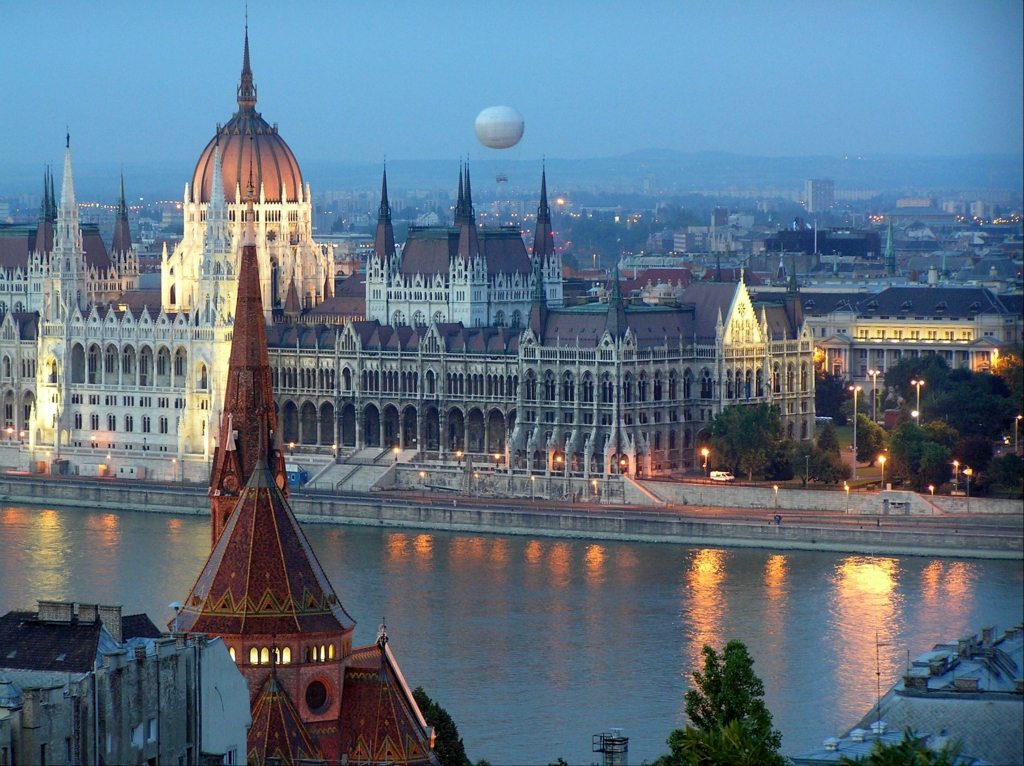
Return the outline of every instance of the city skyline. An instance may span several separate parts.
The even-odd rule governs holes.
[[[625,5],[605,4],[585,15],[579,6],[497,5],[434,9],[303,6],[284,16],[273,3],[248,9],[259,108],[270,122],[282,120],[282,132],[297,153],[311,161],[370,161],[377,158],[444,159],[465,155],[484,161],[498,155],[475,142],[472,120],[482,108],[507,102],[523,112],[527,128],[521,144],[500,156],[509,159],[609,157],[655,148],[677,151],[726,151],[759,157],[876,154],[947,155],[1017,153],[1023,140],[1021,6],[1008,3],[893,8],[879,4],[762,3],[701,8],[654,5],[631,15]],[[76,139],[76,156],[83,162],[191,161],[215,125],[230,118],[246,9],[241,3],[151,9],[145,14],[114,2],[103,7],[58,6],[53,14],[34,7],[8,7],[0,61],[10,73],[2,98],[19,119],[0,130],[8,154],[29,161],[53,161],[66,126]]]

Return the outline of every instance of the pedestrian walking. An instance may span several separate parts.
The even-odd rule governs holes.
[[[781,521],[782,519],[781,515],[777,514],[774,517],[775,522],[777,526],[781,525]]]

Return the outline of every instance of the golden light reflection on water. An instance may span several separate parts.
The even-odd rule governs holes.
[[[434,537],[428,534],[421,534],[416,536],[413,545],[417,567],[422,570],[428,569],[433,559]]]
[[[881,688],[886,690],[905,665],[905,647],[897,642],[898,622],[903,613],[903,597],[898,588],[902,573],[897,560],[888,558],[847,557],[836,566],[832,581],[832,603],[834,640],[843,646],[843,651],[838,655],[836,669],[837,717],[843,721],[856,720],[866,713],[875,697],[878,680],[876,672],[881,672]]]
[[[706,644],[720,648],[722,619],[726,610],[726,603],[721,590],[725,577],[726,554],[721,550],[713,549],[703,549],[693,553],[686,576],[686,582],[689,592],[690,609],[684,620],[684,624],[689,630],[689,641],[688,654],[694,667],[699,666],[701,648]]]
[[[386,536],[385,550],[387,559],[391,562],[403,562],[409,559],[409,536],[403,533],[392,533]]]
[[[67,538],[64,515],[52,510],[42,510],[36,518],[35,523],[28,528],[35,531],[35,540],[31,542],[27,541],[28,545],[26,549],[33,560],[33,567],[35,574],[32,584],[34,598],[68,598],[68,576],[70,569],[66,553]]]
[[[767,590],[768,599],[772,601],[776,601],[785,596],[786,587],[787,563],[785,555],[772,555],[767,558],[765,569],[765,583]]]
[[[571,559],[571,549],[569,544],[562,542],[552,544],[548,559],[550,575],[549,582],[550,584],[560,588],[567,586],[569,582],[569,578]]]
[[[531,564],[537,564],[540,562],[542,555],[542,547],[540,542],[536,540],[531,540],[526,546],[524,551],[527,561]]]
[[[589,545],[586,549],[584,557],[586,576],[586,581],[588,585],[595,585],[603,583],[605,578],[604,568],[606,555],[605,550],[601,545]]]

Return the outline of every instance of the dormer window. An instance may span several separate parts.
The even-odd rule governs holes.
[[[981,310],[981,303],[976,301],[972,303],[969,307],[969,312],[975,313]]]
[[[937,303],[934,309],[935,313],[943,313],[948,307],[947,301],[942,301]]]
[[[913,310],[913,306],[912,302],[908,300],[904,302],[901,306],[901,311],[905,312],[909,312]]]
[[[873,300],[867,304],[867,310],[872,313],[877,311],[878,306],[878,302],[875,300]]]

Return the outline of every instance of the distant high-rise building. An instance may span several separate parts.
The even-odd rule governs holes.
[[[805,194],[806,212],[813,213],[828,211],[834,206],[835,199],[834,182],[829,179],[810,179],[805,182]]]
[[[729,210],[724,207],[715,207],[713,211],[711,225],[714,227],[719,227],[726,226],[728,223]]]

